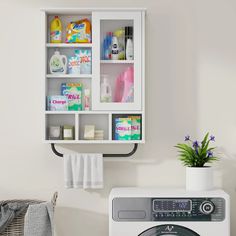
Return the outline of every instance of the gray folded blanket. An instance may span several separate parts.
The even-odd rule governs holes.
[[[3,233],[4,231],[7,227],[14,219],[14,218],[18,216],[26,210],[28,206],[29,205],[25,203],[13,202],[7,202],[9,203],[5,203],[1,205],[0,206],[0,233]]]
[[[30,205],[27,212],[25,216],[24,227],[24,236],[53,236],[54,229],[53,226],[53,204],[50,202],[46,202],[44,203],[37,204],[33,205]]]

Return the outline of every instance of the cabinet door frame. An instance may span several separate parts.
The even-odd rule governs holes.
[[[143,83],[142,72],[142,35],[142,12],[140,11],[93,11],[92,14],[93,34],[92,39],[93,46],[92,59],[92,66],[93,64],[92,72],[93,76],[92,87],[92,106],[93,110],[125,111],[128,110],[138,111],[142,111],[142,90]],[[134,54],[134,64],[133,62],[134,70],[134,103],[100,103],[100,78],[101,74],[100,69],[101,63],[101,52],[100,29],[102,20],[132,20],[133,24]]]

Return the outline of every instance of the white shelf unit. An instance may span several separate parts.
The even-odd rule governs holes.
[[[145,9],[68,9],[59,9],[46,9],[42,10],[43,34],[43,46],[45,54],[43,62],[45,90],[43,99],[44,121],[44,143],[70,144],[120,144],[145,143],[145,43]],[[87,111],[51,111],[47,110],[46,101],[46,97],[52,95],[60,95],[60,87],[61,83],[82,83],[84,88],[90,89],[91,93],[91,110]],[[119,27],[127,26],[133,26],[134,30],[134,60],[103,60],[101,53],[103,38],[106,31],[114,31]],[[100,91],[101,75],[106,72],[111,78],[111,83],[113,91],[116,77],[129,66],[134,66],[134,101],[129,103],[118,103],[114,102],[108,103],[100,103]],[[49,61],[55,50],[59,50],[62,55],[71,56],[76,48],[86,48],[92,50],[92,74],[50,74],[49,69]],[[122,116],[128,115],[139,115],[141,118],[141,140],[114,140],[114,127],[113,116]],[[65,36],[66,27],[69,22],[79,20],[87,17],[91,21],[92,29],[92,43],[65,43]],[[48,126],[59,126],[74,125],[74,140],[49,140],[48,131]],[[63,43],[50,43],[49,36],[50,23],[55,15],[58,15],[62,23],[63,32],[62,39]],[[83,140],[84,125],[95,125],[96,129],[100,129],[104,130],[104,140]]]

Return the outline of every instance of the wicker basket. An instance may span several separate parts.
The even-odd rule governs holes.
[[[27,208],[25,211],[21,213],[18,217],[14,218],[14,220],[8,226],[3,233],[0,233],[0,236],[23,236],[24,234],[24,218],[27,211]],[[6,203],[12,202],[25,203],[30,205],[34,204],[38,204],[46,201],[36,200],[21,200],[15,199],[17,200],[10,200],[0,201],[0,205]],[[58,194],[56,193],[55,192],[51,201],[54,207],[56,206],[56,202]]]

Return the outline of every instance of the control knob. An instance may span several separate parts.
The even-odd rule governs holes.
[[[206,201],[202,202],[199,208],[200,212],[206,215],[208,215],[214,212],[215,208],[215,205],[210,201]]]

